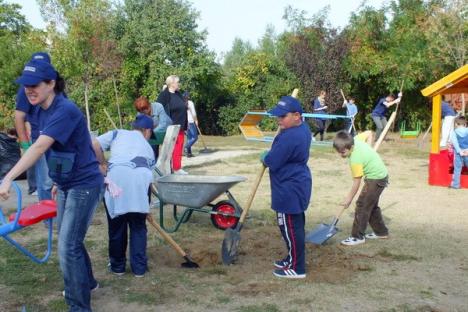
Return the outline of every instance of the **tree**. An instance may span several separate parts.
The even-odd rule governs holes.
[[[25,18],[19,11],[21,6],[14,4],[10,4],[6,3],[2,0],[0,0],[0,69],[1,73],[0,80],[0,128],[10,127],[13,126],[13,116],[15,104],[15,97],[18,87],[14,82],[16,78],[20,75],[25,63],[28,61],[32,53],[40,50],[44,50],[45,45],[44,41],[45,37],[43,33],[33,29],[29,23],[27,23]]]

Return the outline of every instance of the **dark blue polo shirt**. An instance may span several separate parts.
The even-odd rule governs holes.
[[[385,117],[388,107],[384,104],[386,98],[384,97],[382,98],[380,98],[372,112],[372,116],[381,117]]]
[[[82,113],[76,105],[61,94],[57,94],[52,103],[47,110],[40,108],[38,112],[39,130],[41,135],[46,135],[54,139],[55,141],[47,152],[46,156],[49,166],[49,175],[62,189],[95,187],[103,184],[103,177],[99,170],[98,163],[91,142],[90,134],[87,128],[86,122]],[[73,159],[73,163],[71,171],[66,178],[54,176],[54,168],[51,164],[55,157]]]

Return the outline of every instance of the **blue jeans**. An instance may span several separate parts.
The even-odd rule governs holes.
[[[51,193],[53,182],[49,176],[49,172],[47,163],[45,155],[42,155],[35,164],[36,182],[37,189],[39,200],[44,200],[52,198]]]
[[[120,273],[125,272],[126,262],[126,254],[128,237],[127,234],[127,226],[130,230],[130,264],[132,272],[136,275],[142,275],[146,273],[147,269],[147,258],[146,254],[147,238],[146,215],[145,213],[127,213],[111,219],[106,208],[106,212],[108,221],[109,251],[109,255],[110,267],[113,272]]]
[[[190,123],[188,124],[187,135],[187,142],[185,148],[187,152],[187,153],[191,153],[191,148],[195,143],[198,139],[198,132],[195,123]]]
[[[467,168],[468,166],[468,156],[462,156],[455,152],[454,157],[454,169],[451,186],[454,188],[460,188],[460,180],[461,172],[464,164]]]
[[[98,284],[93,275],[90,258],[85,248],[84,241],[86,233],[102,194],[102,186],[86,188],[79,189],[75,188],[64,191],[59,189],[57,196],[57,216],[58,238],[58,254],[60,267],[63,274],[65,289],[66,301],[69,306],[69,311],[91,311],[90,296],[90,290]]]
[[[32,193],[37,190],[36,175],[35,171],[35,167],[34,166],[30,168],[27,171],[26,176],[27,174],[28,189],[28,193]]]

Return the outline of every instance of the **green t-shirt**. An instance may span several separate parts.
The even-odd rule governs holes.
[[[368,144],[360,140],[360,138],[354,138],[354,146],[350,156],[349,161],[351,168],[353,178],[364,177],[368,179],[381,179],[385,178],[388,174],[387,168],[380,157],[377,152],[372,149]]]

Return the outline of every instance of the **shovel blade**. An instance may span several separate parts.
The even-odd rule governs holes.
[[[225,265],[229,265],[233,263],[237,260],[238,255],[238,251],[240,239],[240,233],[237,229],[228,228],[225,232],[225,236],[222,245],[222,256],[223,264]]]
[[[306,242],[315,244],[320,245],[324,243],[338,232],[338,229],[335,225],[331,224],[320,224],[317,228],[310,232],[306,234],[305,240]]]

